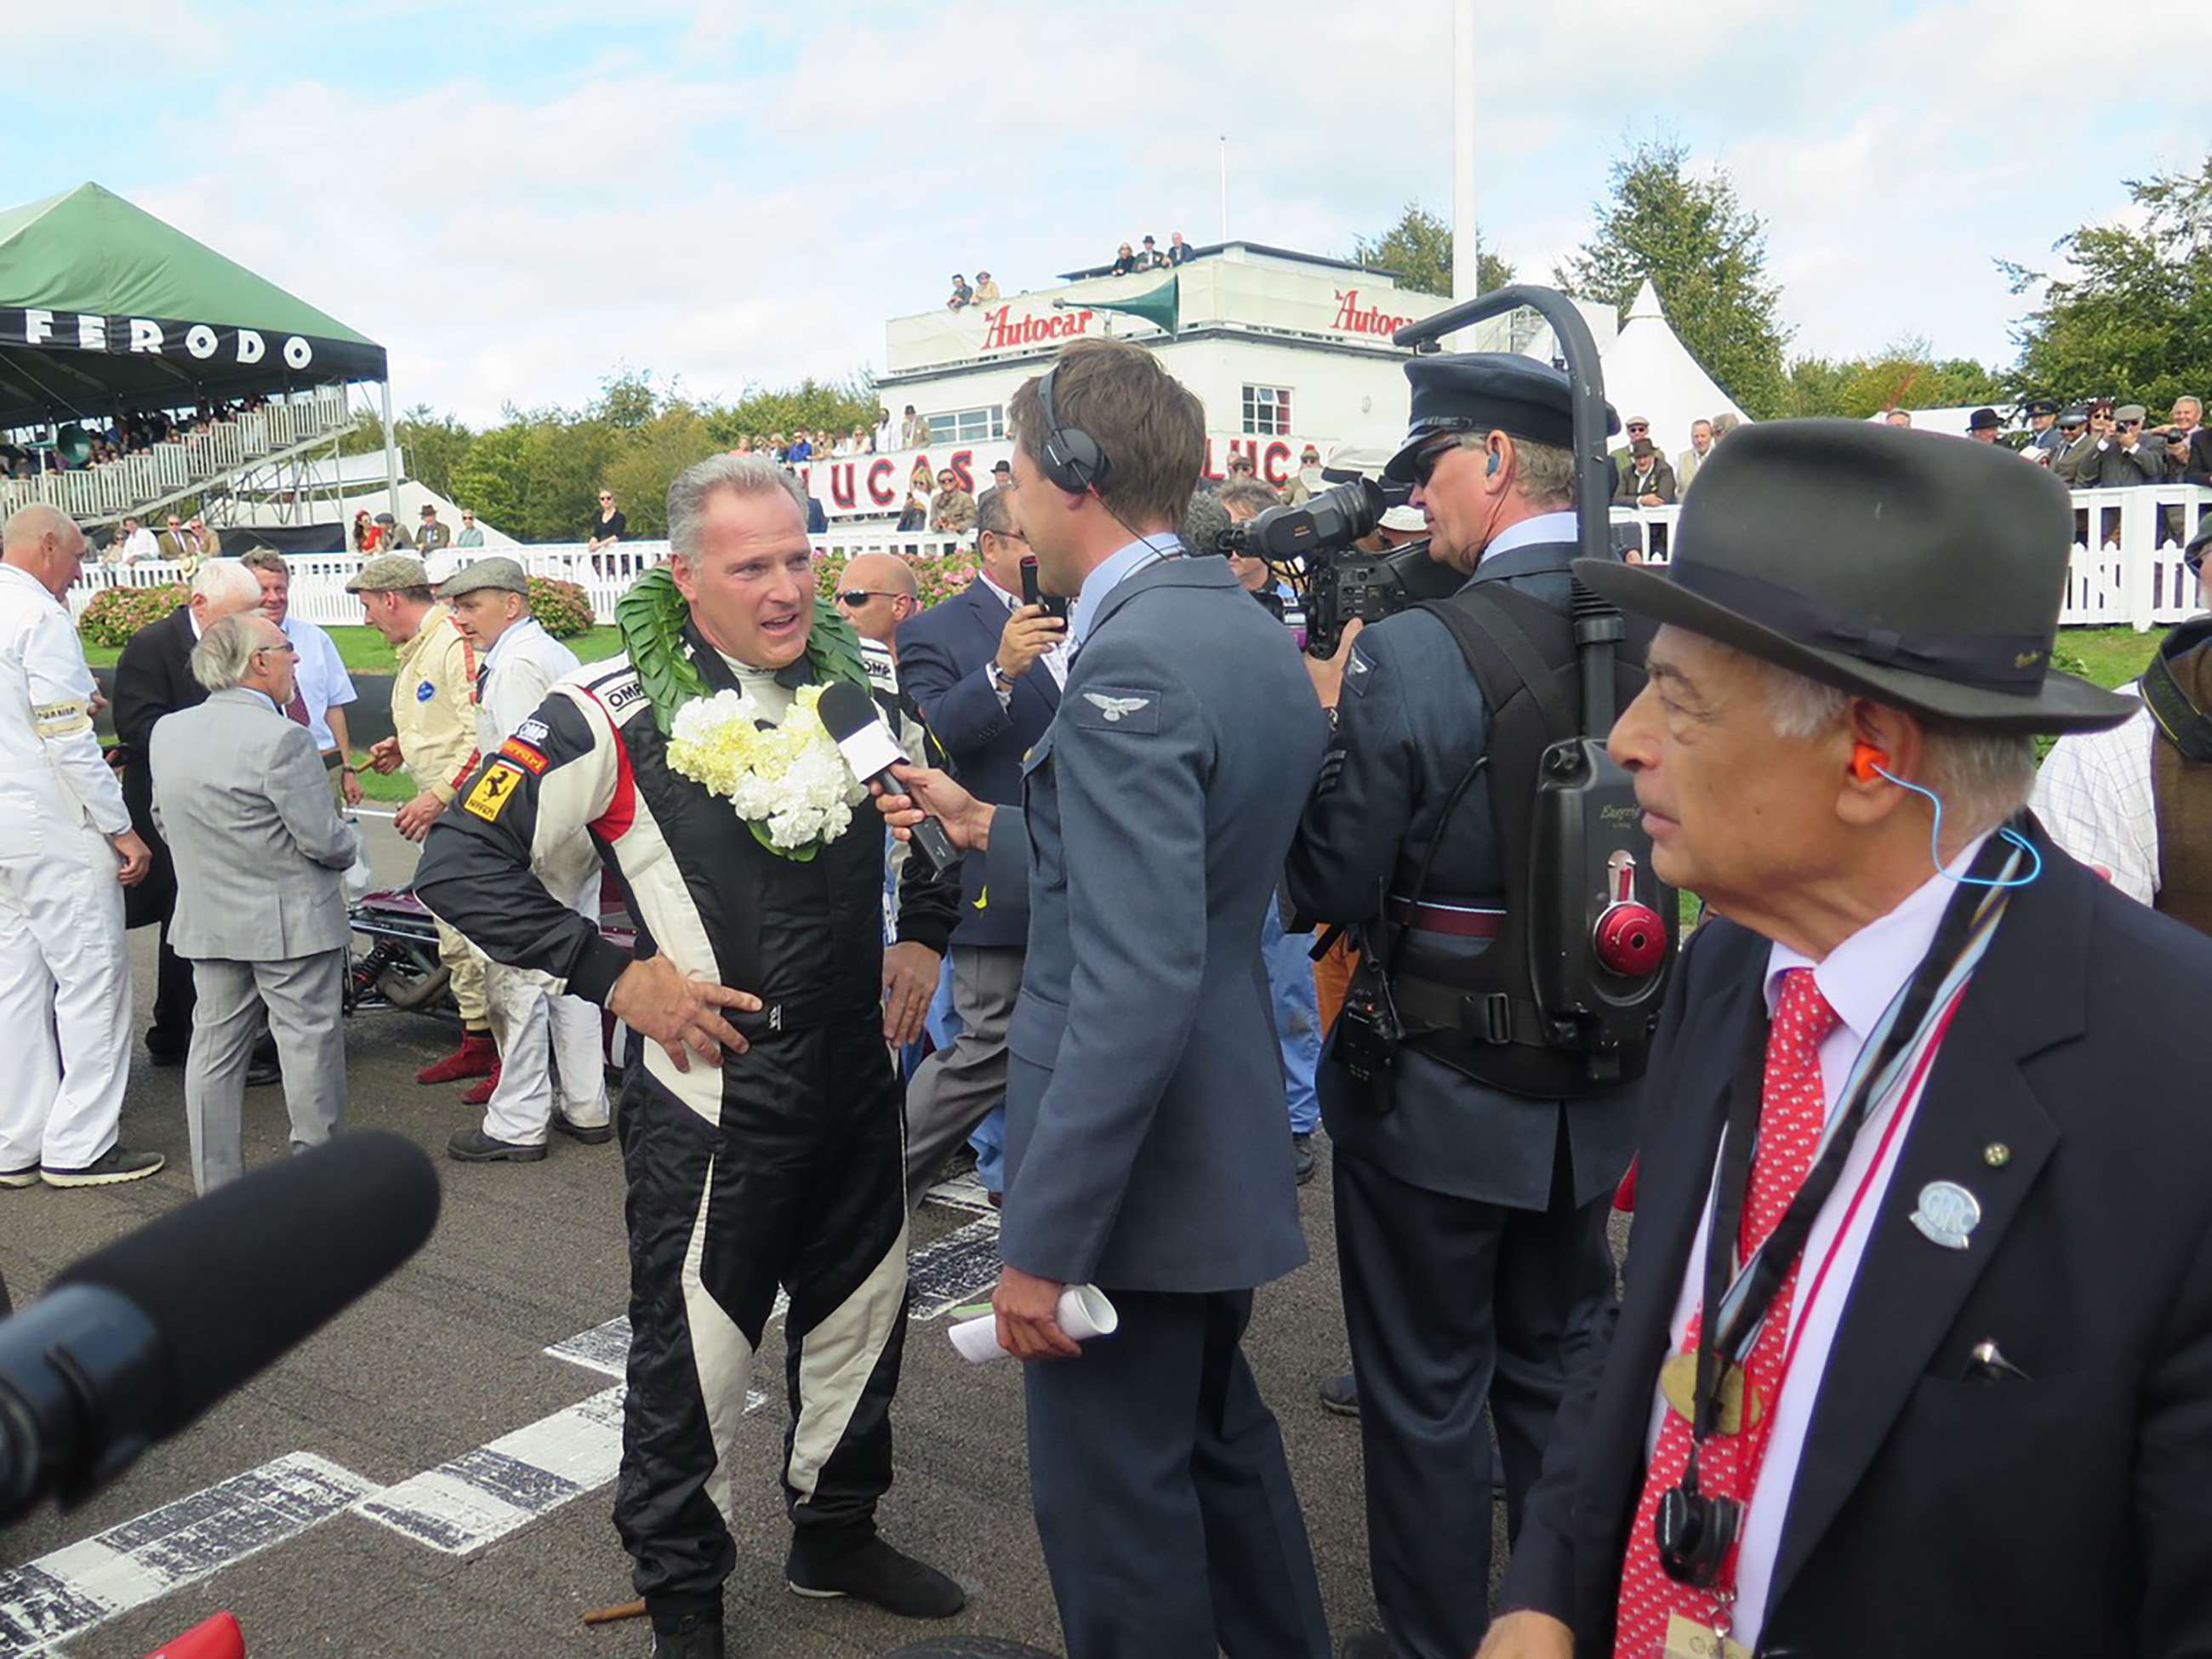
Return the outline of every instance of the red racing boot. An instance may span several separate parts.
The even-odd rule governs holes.
[[[490,1073],[468,1089],[460,1098],[461,1104],[471,1107],[482,1107],[487,1104],[498,1085],[501,1067],[495,1062]]]
[[[491,1075],[498,1065],[496,1047],[488,1031],[466,1031],[459,1048],[451,1055],[417,1072],[416,1084],[428,1085],[483,1078]]]

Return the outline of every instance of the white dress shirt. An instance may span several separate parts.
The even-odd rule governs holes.
[[[336,645],[321,627],[288,613],[281,629],[295,651],[296,686],[309,715],[308,728],[319,752],[327,754],[336,747],[336,739],[328,720],[328,709],[355,702],[357,695]]]
[[[2159,845],[2153,779],[2155,725],[2147,706],[2140,703],[2133,714],[2116,728],[2061,737],[2038,770],[2029,804],[2056,842],[2072,857],[2106,873],[2116,888],[2146,905],[2154,903],[2160,886]],[[2124,689],[2140,698],[2140,682]]]
[[[1060,640],[1038,659],[1050,673],[1057,688],[1064,690],[1072,647],[1067,634],[1064,632]],[[1019,598],[1000,586],[979,568],[977,579],[1007,607],[1010,615],[1024,603]],[[987,662],[981,670],[988,678],[992,675],[992,663]]]
[[[1742,1523],[1731,1638],[1756,1651],[1766,1612],[1774,1563],[1830,1352],[1899,1153],[1910,1134],[1922,1091],[1918,1091],[1863,1122],[1833,1191],[1816,1218],[1803,1246],[1789,1335],[1797,1346],[1778,1399],[1761,1467]],[[1770,1018],[1778,1004],[1783,976],[1792,969],[1810,968],[1820,991],[1841,1019],[1818,1050],[1827,1115],[1835,1109],[1867,1039],[1930,947],[1955,884],[1944,875],[1934,875],[1888,914],[1859,930],[1816,963],[1778,942],[1771,945],[1763,989]],[[1689,1322],[1700,1304],[1711,1207],[1709,1200],[1689,1255],[1670,1327],[1670,1352],[1682,1352]],[[1668,1405],[1656,1389],[1646,1440],[1647,1458],[1655,1449]],[[1988,837],[1977,837],[1948,867],[1951,875],[1963,874]],[[1866,1188],[1847,1233],[1838,1240],[1839,1225],[1863,1184]],[[1826,1259],[1829,1266],[1813,1300],[1814,1267]]]
[[[1571,510],[1540,514],[1516,524],[1497,535],[1481,551],[1480,559],[1488,560],[1526,545],[1577,542],[1579,533],[1577,515]]]

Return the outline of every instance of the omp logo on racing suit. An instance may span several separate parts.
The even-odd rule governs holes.
[[[615,686],[606,692],[604,699],[605,706],[611,714],[617,712],[642,699],[646,694],[641,683],[634,678]]]
[[[517,793],[524,780],[524,772],[507,763],[499,760],[489,767],[463,802],[465,810],[488,822],[495,822],[512,798]]]

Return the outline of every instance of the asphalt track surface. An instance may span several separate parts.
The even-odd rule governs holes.
[[[437,1156],[446,1194],[438,1231],[417,1258],[347,1314],[76,1511],[43,1509],[0,1534],[0,1659],[30,1654],[137,1659],[222,1608],[238,1616],[252,1659],[644,1655],[651,1644],[642,1621],[585,1628],[585,1610],[630,1599],[629,1565],[609,1520],[607,1407],[616,1376],[544,1352],[623,1314],[627,1277],[617,1148],[556,1142],[541,1164],[462,1166],[442,1157],[447,1136],[478,1119],[452,1088],[418,1088],[412,1073],[452,1046],[449,1027],[389,1012],[360,1018],[347,1030],[351,1124],[395,1130]],[[1058,1651],[1058,1627],[1028,1504],[1020,1371],[1011,1363],[972,1367],[957,1358],[927,1304],[916,1311],[895,1412],[896,1480],[878,1515],[885,1535],[969,1587],[968,1611],[944,1625],[907,1622],[850,1602],[803,1600],[786,1589],[781,1571],[787,1532],[775,1480],[784,1425],[781,1326],[765,1335],[754,1383],[769,1398],[744,1420],[737,1481],[737,1566],[726,1593],[732,1655],[876,1656],[925,1637],[957,1632],[1013,1638]],[[1260,1292],[1246,1350],[1284,1430],[1334,1631],[1371,1622],[1357,1427],[1322,1410],[1316,1385],[1346,1363],[1326,1159],[1300,1197],[1311,1263]],[[0,1192],[0,1269],[19,1304],[65,1264],[190,1198],[180,1069],[152,1070],[136,1038],[123,1139],[170,1158],[157,1177],[118,1188]],[[988,1223],[974,1211],[932,1201],[917,1216],[913,1242],[943,1292],[969,1301],[994,1272]],[[249,1169],[283,1156],[285,1118],[274,1088],[248,1094],[246,1147]],[[380,822],[368,826],[380,877],[404,880],[414,854]],[[142,1033],[152,982],[153,932],[131,935]],[[409,1496],[431,1492],[427,1518]]]

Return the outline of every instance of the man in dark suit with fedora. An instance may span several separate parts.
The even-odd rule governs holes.
[[[1019,804],[1023,761],[1058,710],[1069,656],[1064,618],[1023,602],[1022,561],[1030,550],[1018,528],[1011,488],[986,489],[976,503],[980,574],[968,588],[899,624],[897,639],[900,679],[965,789],[994,805]],[[1027,918],[1018,908],[990,904],[980,856],[962,860],[960,911],[951,940],[954,1005],[963,1029],[953,1043],[922,1064],[907,1089],[906,1109],[909,1197],[918,1202],[945,1159],[1004,1099],[1006,1079],[1006,1036],[1022,980]]]
[[[1218,558],[1187,556],[1176,532],[1205,458],[1203,410],[1146,349],[1123,342],[1085,341],[1011,398],[1016,493],[1047,592],[1069,596],[1074,655],[1060,711],[1025,763],[1024,809],[991,808],[935,772],[901,770],[959,845],[986,848],[994,895],[1024,895],[1031,912],[1024,981],[1009,1031],[1008,1175],[995,1308],[1000,1345],[1025,1364],[1031,1497],[1070,1659],[1212,1655],[1328,1659],[1328,1638],[1310,1550],[1278,1430],[1241,1350],[1255,1290],[1305,1261],[1284,1117],[1284,1079],[1261,952],[1261,927],[1306,787],[1322,762],[1326,724],[1289,637]],[[1090,1283],[1105,1291],[1121,1316],[1113,1335],[1079,1347],[1056,1318],[1062,1288]],[[901,795],[884,803],[895,826],[912,823]]]
[[[1899,1654],[1960,1659],[2204,1653],[2212,1644],[2212,1129],[2193,1084],[2212,942],[2123,896],[2066,855],[2021,808],[2033,772],[2033,734],[2100,730],[2127,717],[2131,702],[2048,668],[2072,526],[2063,489],[2008,454],[1856,422],[1799,420],[1746,428],[1705,468],[1666,571],[1578,562],[1575,572],[1604,598],[1658,623],[1647,689],[1613,731],[1612,753],[1633,773],[1661,877],[1705,897],[1711,913],[1680,960],[1644,1086],[1633,1240],[1619,1321],[1570,1387],[1482,1655]]]

